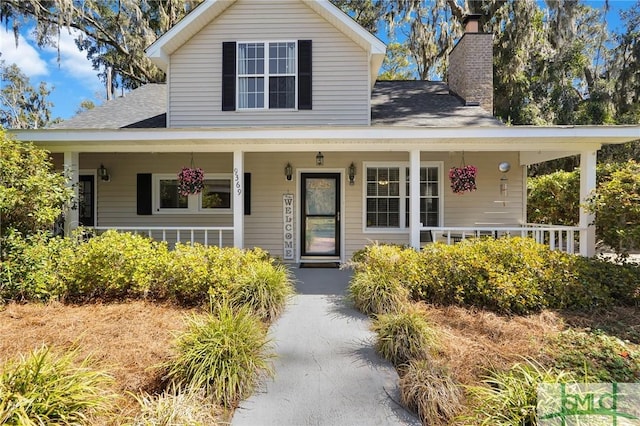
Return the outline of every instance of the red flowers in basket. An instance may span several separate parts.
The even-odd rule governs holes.
[[[451,188],[454,193],[460,194],[466,191],[473,191],[477,189],[476,182],[477,167],[470,165],[466,165],[461,167],[454,167],[449,170],[449,177],[451,184]]]
[[[192,168],[184,167],[178,174],[178,191],[180,195],[185,196],[199,194],[204,188],[204,171],[200,168]]]

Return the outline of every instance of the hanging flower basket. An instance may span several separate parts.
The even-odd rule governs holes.
[[[477,189],[476,182],[477,167],[470,165],[466,165],[461,167],[454,167],[449,170],[449,177],[451,184],[451,188],[454,193],[460,194],[466,191],[473,191]]]
[[[195,195],[200,193],[204,188],[204,171],[200,168],[193,168],[184,167],[178,174],[178,193],[183,196]]]

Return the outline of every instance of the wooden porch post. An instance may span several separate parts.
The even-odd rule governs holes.
[[[421,225],[420,220],[420,150],[412,150],[410,153],[410,185],[409,190],[410,194],[410,222],[409,226],[410,234],[410,246],[416,250],[420,250],[420,229]]]
[[[72,188],[74,193],[73,197],[72,206],[65,211],[65,215],[64,230],[66,236],[70,235],[71,231],[75,229],[79,226],[79,193],[78,189],[79,183],[79,152],[64,152],[64,170],[65,174],[68,178],[67,185]]]
[[[244,203],[244,155],[243,151],[233,151],[233,186],[233,231],[234,247],[242,249],[244,246]]]
[[[581,204],[585,202],[588,197],[596,187],[596,164],[597,156],[596,151],[583,151],[580,155],[580,200]],[[591,257],[595,255],[596,238],[595,231],[595,225],[592,224],[596,216],[587,212],[581,205],[580,209],[579,226],[587,230],[580,230],[580,253],[582,256]]]

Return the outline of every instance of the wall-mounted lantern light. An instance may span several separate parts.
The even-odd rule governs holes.
[[[508,179],[506,175],[506,174],[510,169],[510,163],[506,162],[501,162],[498,167],[500,172],[502,173],[502,176],[500,180],[500,193],[503,198],[503,200],[507,197],[508,187]]]
[[[348,176],[350,186],[355,184],[356,168],[355,164],[352,161],[348,169]]]
[[[103,164],[101,164],[97,171],[98,173],[99,178],[103,181],[109,182],[110,180],[110,175],[108,174],[108,170],[105,168]]]
[[[324,163],[324,155],[320,152],[318,152],[318,153],[315,158],[316,158],[316,165],[318,166],[322,166]]]
[[[289,163],[287,163],[284,170],[285,176],[287,181],[291,181],[292,179],[292,165]]]

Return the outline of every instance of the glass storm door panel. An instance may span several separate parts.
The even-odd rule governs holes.
[[[91,175],[79,175],[79,185],[78,189],[79,201],[78,205],[79,211],[79,222],[81,226],[91,227],[95,226],[95,176]]]
[[[339,237],[340,229],[340,207],[339,203],[340,197],[340,174],[334,173],[306,173],[301,175],[302,195],[302,256],[339,256],[340,241]]]

